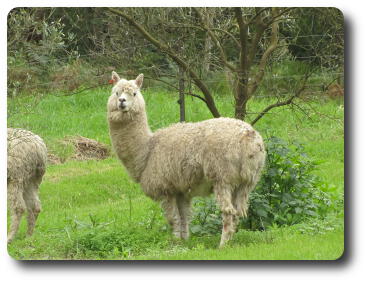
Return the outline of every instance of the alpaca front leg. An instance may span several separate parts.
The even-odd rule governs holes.
[[[223,225],[221,239],[219,247],[221,248],[225,246],[226,244],[232,237],[235,232],[235,230],[237,222],[236,216],[232,214],[223,213],[222,215],[223,221]]]
[[[176,238],[181,238],[181,219],[177,204],[176,196],[167,196],[162,202],[162,207],[165,213],[166,219],[167,217],[168,222],[172,228],[173,234]]]
[[[191,206],[191,199],[184,196],[185,195],[180,194],[177,198],[177,203],[181,219],[181,238],[184,239],[188,239],[189,237],[189,229]]]

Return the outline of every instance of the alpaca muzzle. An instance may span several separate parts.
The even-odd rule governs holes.
[[[118,107],[123,110],[127,107],[126,103],[126,99],[124,98],[119,98],[119,102]]]

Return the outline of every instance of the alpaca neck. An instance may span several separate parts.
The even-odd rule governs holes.
[[[126,115],[128,114],[121,113],[123,119],[119,120],[115,120],[109,119],[111,139],[115,150],[119,158],[122,162],[133,179],[138,183],[145,166],[149,151],[149,143],[152,133],[147,122],[147,119],[145,111],[140,112],[132,117]]]

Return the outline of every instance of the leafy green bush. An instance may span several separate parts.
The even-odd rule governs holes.
[[[190,229],[193,234],[202,236],[205,235],[215,234],[221,231],[222,226],[221,213],[213,197],[208,198],[198,198],[194,199],[193,204],[194,209],[193,213],[193,217]]]
[[[70,50],[69,46],[75,41],[75,34],[63,32],[65,27],[61,18],[54,21],[47,20],[52,13],[52,9],[44,8],[35,9],[29,8],[15,8],[9,12],[8,20],[8,95],[14,97],[23,92],[28,93],[32,92],[37,93],[42,89],[48,90],[55,87],[50,82],[50,74],[62,66],[68,66],[68,64],[78,58],[79,54],[77,50]],[[75,74],[74,74],[62,82],[68,85],[68,79],[73,78],[75,81]]]
[[[276,137],[272,137],[267,140],[267,162],[261,179],[256,189],[250,196],[250,202],[249,215],[248,219],[243,219],[242,224],[244,227],[253,229],[264,228],[271,225],[291,225],[300,222],[308,217],[324,217],[327,213],[331,205],[330,195],[321,189],[322,182],[313,173],[317,164],[313,161],[305,154],[303,146],[295,141],[293,144],[288,144],[282,139]]]
[[[335,187],[329,186],[321,181],[313,172],[315,170],[317,163],[308,158],[304,151],[304,147],[300,144],[296,142],[289,144],[280,138],[272,137],[266,140],[267,156],[267,161],[261,179],[258,184],[256,189],[250,195],[250,204],[247,218],[241,218],[239,227],[249,229],[258,229],[262,230],[270,226],[292,225],[303,221],[311,217],[324,217],[338,206],[343,205],[342,197],[335,194]],[[192,233],[201,235],[206,234],[213,234],[221,232],[221,216],[220,211],[213,198],[195,200],[192,225],[191,229]]]

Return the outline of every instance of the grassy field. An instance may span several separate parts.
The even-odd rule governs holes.
[[[240,230],[228,246],[222,249],[217,249],[220,235],[193,237],[187,241],[182,241],[172,238],[159,206],[144,195],[138,185],[131,182],[123,168],[114,156],[101,160],[77,161],[69,159],[73,153],[73,146],[60,142],[67,136],[84,136],[101,142],[110,146],[106,117],[106,102],[109,95],[109,88],[104,88],[62,98],[55,95],[46,95],[39,100],[29,97],[8,100],[8,126],[25,128],[33,131],[43,137],[50,152],[66,160],[65,164],[49,165],[40,192],[43,210],[39,217],[34,235],[25,239],[26,222],[22,222],[20,231],[13,243],[8,246],[9,255],[17,259],[248,259],[254,260],[269,259],[313,259],[330,260],[339,258],[343,254],[344,244],[343,212],[337,216],[333,215],[323,220],[318,219],[288,227],[274,227],[263,232]],[[290,141],[296,140],[305,144],[306,152],[314,159],[322,162],[315,173],[341,193],[344,189],[344,134],[343,111],[340,106],[340,102],[327,100],[307,101],[307,107],[313,107],[313,114],[306,116],[300,111],[294,111],[288,108],[276,109],[259,121],[255,128],[265,137],[274,135]],[[146,102],[150,126],[154,130],[178,121],[178,107],[176,94],[148,89],[143,91]],[[211,118],[210,114],[203,103],[198,100],[187,99],[187,121],[197,121]],[[216,98],[218,108],[223,116],[233,116],[233,103],[230,97],[222,96]],[[268,105],[270,101],[266,99],[252,101],[249,112],[256,112]]]

